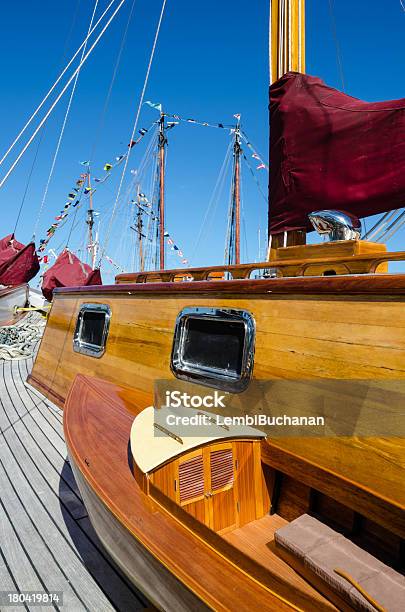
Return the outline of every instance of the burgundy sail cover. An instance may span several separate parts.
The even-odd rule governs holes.
[[[387,102],[367,103],[342,93],[326,85],[318,78],[296,73],[288,73],[270,87],[270,142],[269,229],[272,234],[295,229],[313,229],[307,217],[308,213],[324,209],[334,209],[343,210],[359,217],[363,217],[403,207],[405,203],[405,99]]]
[[[48,269],[43,276],[42,291],[43,295],[48,301],[52,301],[53,290],[57,287],[76,287],[92,285],[102,285],[100,270],[98,269],[94,270],[88,265],[80,261],[80,259],[68,250],[64,250],[57,258],[53,266]]]
[[[38,272],[40,267],[37,255],[35,249],[35,244],[32,242],[25,246],[14,238],[14,234],[11,234],[0,240],[0,285],[15,286],[29,282]]]

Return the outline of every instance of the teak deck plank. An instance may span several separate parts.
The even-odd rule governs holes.
[[[46,400],[38,393],[26,387],[24,381],[32,367],[33,358],[24,360],[0,363],[0,552],[0,590],[55,590],[64,592],[64,607],[66,611],[95,610],[100,611],[140,609],[148,605],[145,599],[121,574],[103,548],[90,524],[66,455],[63,433],[61,411]],[[29,609],[20,606],[14,610]]]

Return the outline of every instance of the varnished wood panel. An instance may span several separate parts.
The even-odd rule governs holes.
[[[100,288],[77,292],[65,291],[56,294],[47,326],[35,364],[31,382],[62,403],[76,374],[82,372],[133,387],[139,409],[153,404],[153,386],[156,379],[175,379],[169,367],[175,321],[180,310],[186,306],[218,306],[246,309],[254,315],[257,332],[253,377],[258,380],[279,379],[303,380],[323,378],[378,380],[382,382],[405,379],[405,318],[404,297],[391,293],[405,290],[404,278],[399,275],[394,277],[323,279],[298,279],[246,282],[252,289],[244,289],[244,294],[228,294],[221,289],[211,295],[189,290],[198,283],[183,283],[184,291],[177,291],[172,285],[150,292],[147,286],[118,286],[119,291]],[[372,478],[366,466],[371,452],[387,458],[384,468],[372,480],[373,488],[387,498],[403,504],[405,493],[397,482],[404,482],[404,442],[332,438],[325,440],[290,440],[284,443],[293,450],[298,443],[300,454],[322,466],[368,487]],[[72,343],[73,331],[80,304],[92,301],[109,304],[113,312],[105,355],[100,359],[74,353]],[[201,283],[209,291],[221,285],[234,288],[237,281]],[[305,292],[316,286],[322,293],[312,295],[287,293],[292,290]],[[387,296],[377,295],[384,287],[392,291]],[[353,292],[350,294],[332,295],[339,290]],[[363,295],[352,295],[355,290]]]
[[[71,460],[84,498],[95,526],[102,540],[128,574],[140,571],[138,557],[145,550],[147,560],[151,557],[162,566],[161,584],[156,579],[151,583],[151,575],[146,576],[150,597],[162,605],[158,597],[159,593],[170,594],[163,609],[175,609],[177,595],[184,602],[184,591],[180,588],[182,584],[210,607],[216,610],[289,609],[330,609],[328,602],[296,575],[284,564],[263,568],[215,533],[202,527],[198,536],[159,504],[149,498],[142,492],[133,476],[128,460],[128,440],[136,405],[128,412],[129,401],[125,390],[114,385],[79,375],[70,394],[64,416],[64,429]],[[149,560],[148,567],[156,573],[156,564]]]
[[[262,442],[262,459],[270,465],[309,487],[313,488],[336,500],[355,511],[374,521],[400,537],[405,538],[405,508],[404,501],[405,489],[403,460],[405,443],[405,439],[390,439],[388,446],[390,453],[383,455],[382,450],[385,440],[362,440],[341,438],[311,441],[307,439],[290,439]]]

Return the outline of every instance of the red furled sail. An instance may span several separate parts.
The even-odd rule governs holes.
[[[26,283],[34,277],[38,272],[40,267],[37,255],[35,249],[35,244],[32,242],[25,246],[14,238],[14,234],[11,234],[0,240],[0,284],[7,286],[15,286]]]
[[[75,287],[93,285],[102,285],[100,270],[98,269],[94,270],[88,265],[80,261],[80,259],[68,250],[64,250],[57,258],[53,266],[48,269],[43,276],[42,291],[43,295],[48,301],[52,300],[53,290],[57,287]]]
[[[403,207],[405,203],[405,99],[387,102],[367,103],[333,89],[317,78],[297,73],[287,73],[270,87],[270,174],[269,197],[269,229],[271,234],[296,229],[313,229],[307,217],[308,213],[324,209],[339,209],[359,217],[363,217]]]

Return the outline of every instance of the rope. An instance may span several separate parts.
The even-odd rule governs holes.
[[[30,117],[0,161],[0,166],[14,147],[26,129],[30,124],[59,82],[73,62],[88,39],[98,26],[112,5],[116,0],[112,0],[104,12],[101,16],[88,36],[82,43],[75,53],[71,59],[47,93],[41,102]]]
[[[145,93],[154,56],[165,8],[167,0],[163,0],[162,7],[156,31],[151,53],[147,70],[141,94],[131,135],[130,142],[134,140],[141,108],[142,106]],[[112,225],[115,216],[118,203],[120,196],[123,183],[126,173],[132,148],[130,147],[127,154],[122,172],[116,198],[110,219],[105,238],[98,265],[97,267],[99,268],[106,251],[111,233]]]
[[[334,11],[334,5],[333,0],[329,0],[330,17],[331,19],[332,32],[334,40],[336,52],[337,62],[339,72],[342,86],[343,93],[345,90],[345,83],[344,79],[343,66],[341,56],[340,47],[337,33],[336,22]]]
[[[15,360],[28,358],[34,354],[38,342],[42,336],[47,321],[36,312],[29,312],[24,319],[13,326],[8,326],[0,328],[0,360]]]
[[[85,56],[82,61],[73,73],[68,81],[38,126],[11,166],[6,174],[0,182],[0,188],[2,187],[18,163],[25,152],[28,148],[39,131],[46,121],[61,98],[64,94],[83,64],[84,64],[100,40],[125,1],[126,0],[122,0],[106,24]]]
[[[94,7],[86,37],[79,63],[79,69],[76,73],[64,118],[60,132],[47,181],[41,203],[34,227],[33,237],[34,241],[38,226],[46,200],[50,184],[54,171],[64,133],[71,107],[76,89],[77,84],[80,73],[80,69],[87,47],[87,43],[92,27],[99,0],[95,0]]]
[[[338,575],[345,579],[348,582],[365,598],[367,602],[379,612],[386,612],[388,611],[384,608],[374,599],[371,596],[365,589],[352,578],[350,574],[339,568],[335,568],[333,571]]]
[[[126,25],[116,60],[108,91],[102,111],[95,137],[89,158],[91,160],[93,160],[100,136],[103,129],[108,108],[113,88],[120,63],[122,54],[126,43],[128,32],[134,9],[136,0],[133,0]]]

